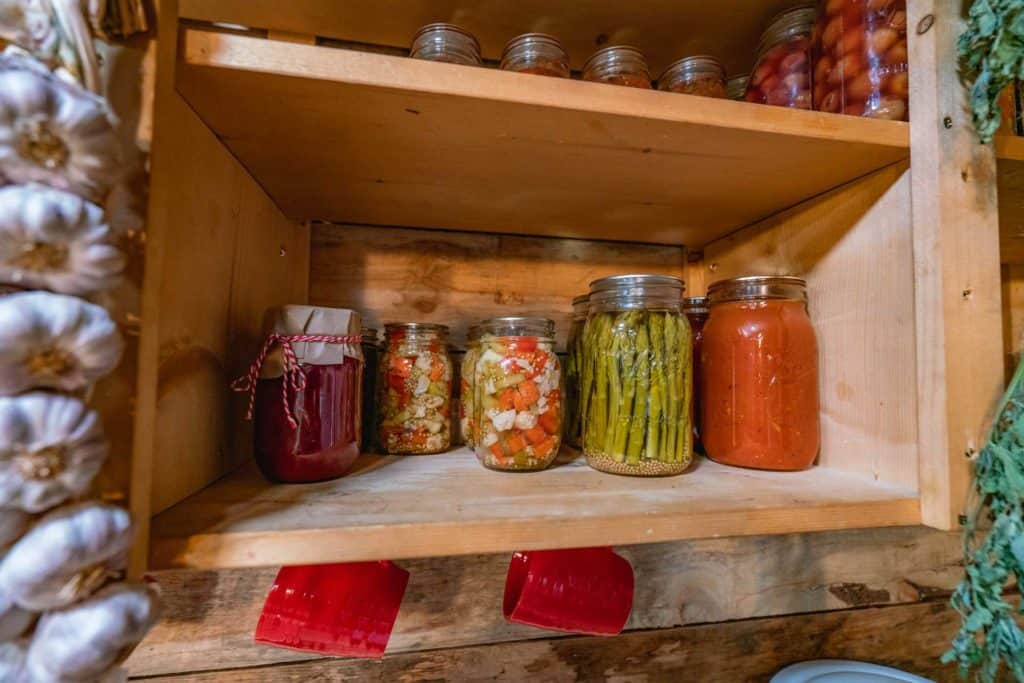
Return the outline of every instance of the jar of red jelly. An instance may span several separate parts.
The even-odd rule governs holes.
[[[760,276],[737,278],[713,283],[709,288],[710,315],[704,327],[701,354],[701,438],[707,456],[722,464],[769,470],[804,470],[812,465],[820,448],[818,364],[818,350],[815,332],[808,314],[806,282],[797,277]]]
[[[758,49],[758,56],[748,84],[745,97],[746,101],[794,108],[811,109],[812,104],[811,81],[811,41],[815,15],[815,7],[798,7],[782,13],[773,20],[762,35]]]
[[[693,393],[694,399],[691,405],[691,415],[695,417],[700,415],[700,358],[703,336],[703,329],[709,315],[708,301],[707,297],[688,297],[683,299],[683,311],[687,318],[691,330],[694,388]],[[699,420],[693,418],[694,449],[703,449],[699,437]]]
[[[906,0],[820,0],[818,18],[814,31],[814,109],[821,111],[895,120],[908,120],[909,87]]]
[[[244,382],[236,383],[236,389],[253,391],[250,409],[254,422],[254,452],[256,461],[265,476],[275,482],[300,483],[320,481],[341,477],[349,471],[360,452],[362,383],[364,360],[360,344],[360,315],[352,310],[305,306],[287,306],[267,313],[267,336],[263,351]]]
[[[594,53],[584,65],[582,77],[585,80],[645,89],[651,89],[651,78],[648,66],[644,56],[637,48],[626,46],[610,46],[602,49]]]
[[[527,33],[514,38],[505,46],[500,65],[501,69],[515,72],[567,78],[571,75],[568,55],[558,40],[552,36],[541,33]]]

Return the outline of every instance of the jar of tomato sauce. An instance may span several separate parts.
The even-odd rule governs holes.
[[[808,314],[806,284],[802,278],[783,276],[754,276],[716,282],[709,287],[710,316],[703,329],[701,357],[701,438],[707,456],[722,464],[769,470],[802,470],[812,466],[820,447],[818,368],[818,351],[815,332]]]
[[[566,78],[571,75],[568,55],[559,41],[552,36],[541,33],[528,33],[515,37],[505,46],[500,64],[501,69],[515,72]]]
[[[451,434],[452,365],[448,351],[448,328],[443,325],[424,323],[402,323],[385,325],[385,349],[380,361],[379,397],[378,403],[379,427],[378,433],[380,445],[386,452],[393,454],[430,454],[443,452],[451,447]]]
[[[760,39],[755,67],[751,73],[745,96],[746,101],[793,108],[812,109],[811,75],[811,43],[815,14],[815,7],[798,7],[782,13],[772,20]]]
[[[644,56],[638,49],[628,46],[610,46],[602,49],[594,53],[584,65],[582,77],[584,80],[645,89],[651,89],[651,78],[648,65]]]
[[[299,483],[320,481],[340,477],[347,473],[360,453],[361,429],[361,397],[364,360],[360,344],[360,315],[352,310],[305,306],[287,306],[268,312],[265,347],[248,374],[234,385],[235,390],[251,392],[249,416],[254,418],[254,458],[266,478],[274,482]]]
[[[692,346],[694,389],[693,393],[694,399],[691,405],[691,418],[693,422],[694,448],[703,450],[699,438],[698,420],[693,418],[700,415],[699,403],[700,393],[700,358],[703,335],[703,329],[709,315],[708,301],[707,297],[688,297],[683,299],[683,311],[690,325]]]

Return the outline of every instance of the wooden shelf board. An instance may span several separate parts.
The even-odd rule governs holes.
[[[469,450],[461,449],[444,455],[415,457],[362,456],[352,474],[336,481],[307,485],[275,485],[265,482],[253,467],[244,468],[153,518],[151,568],[177,567],[210,568],[335,562],[501,552],[525,549],[635,544],[681,539],[907,525],[920,523],[919,503],[916,493],[820,466],[801,473],[777,473],[728,468],[701,458],[689,472],[677,477],[648,479],[608,475],[591,470],[577,453],[565,451],[556,467],[540,473],[501,473],[483,469]]]
[[[701,246],[724,234],[909,156],[908,124],[802,111],[413,60],[400,57],[191,29],[183,37],[183,63],[178,70],[178,88],[196,111],[292,219],[621,240]]]
[[[1006,135],[996,137],[994,143],[998,164],[998,183],[1001,262],[1011,264],[1024,264],[1024,137]]]

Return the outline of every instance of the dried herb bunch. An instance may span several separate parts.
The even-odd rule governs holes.
[[[1000,126],[1002,116],[998,101],[1001,92],[1016,80],[1024,76],[1024,0],[975,0],[970,9],[967,29],[959,38],[958,49],[965,75],[974,80],[970,90],[970,100],[975,128],[983,142],[989,142]]]
[[[975,462],[975,477],[971,510],[963,521],[966,576],[954,592],[951,602],[962,618],[961,629],[953,641],[951,649],[943,655],[943,662],[958,662],[961,675],[967,677],[973,669],[975,681],[996,681],[1004,664],[1018,681],[1024,681],[1024,636],[1017,616],[1024,614],[1021,604],[1014,608],[1003,592],[1009,582],[1024,584],[1024,363],[1020,363],[997,412],[997,418],[986,443]]]

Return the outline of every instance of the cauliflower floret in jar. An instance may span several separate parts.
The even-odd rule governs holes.
[[[429,388],[430,384],[430,379],[426,376],[420,376],[417,381],[416,386],[414,390],[414,394],[418,396],[426,393]]]
[[[535,427],[538,419],[536,414],[529,412],[521,412],[516,414],[514,422],[514,427],[521,430],[528,430]]]
[[[498,413],[491,419],[496,430],[500,431],[506,431],[512,428],[516,418],[517,413],[514,409]]]

